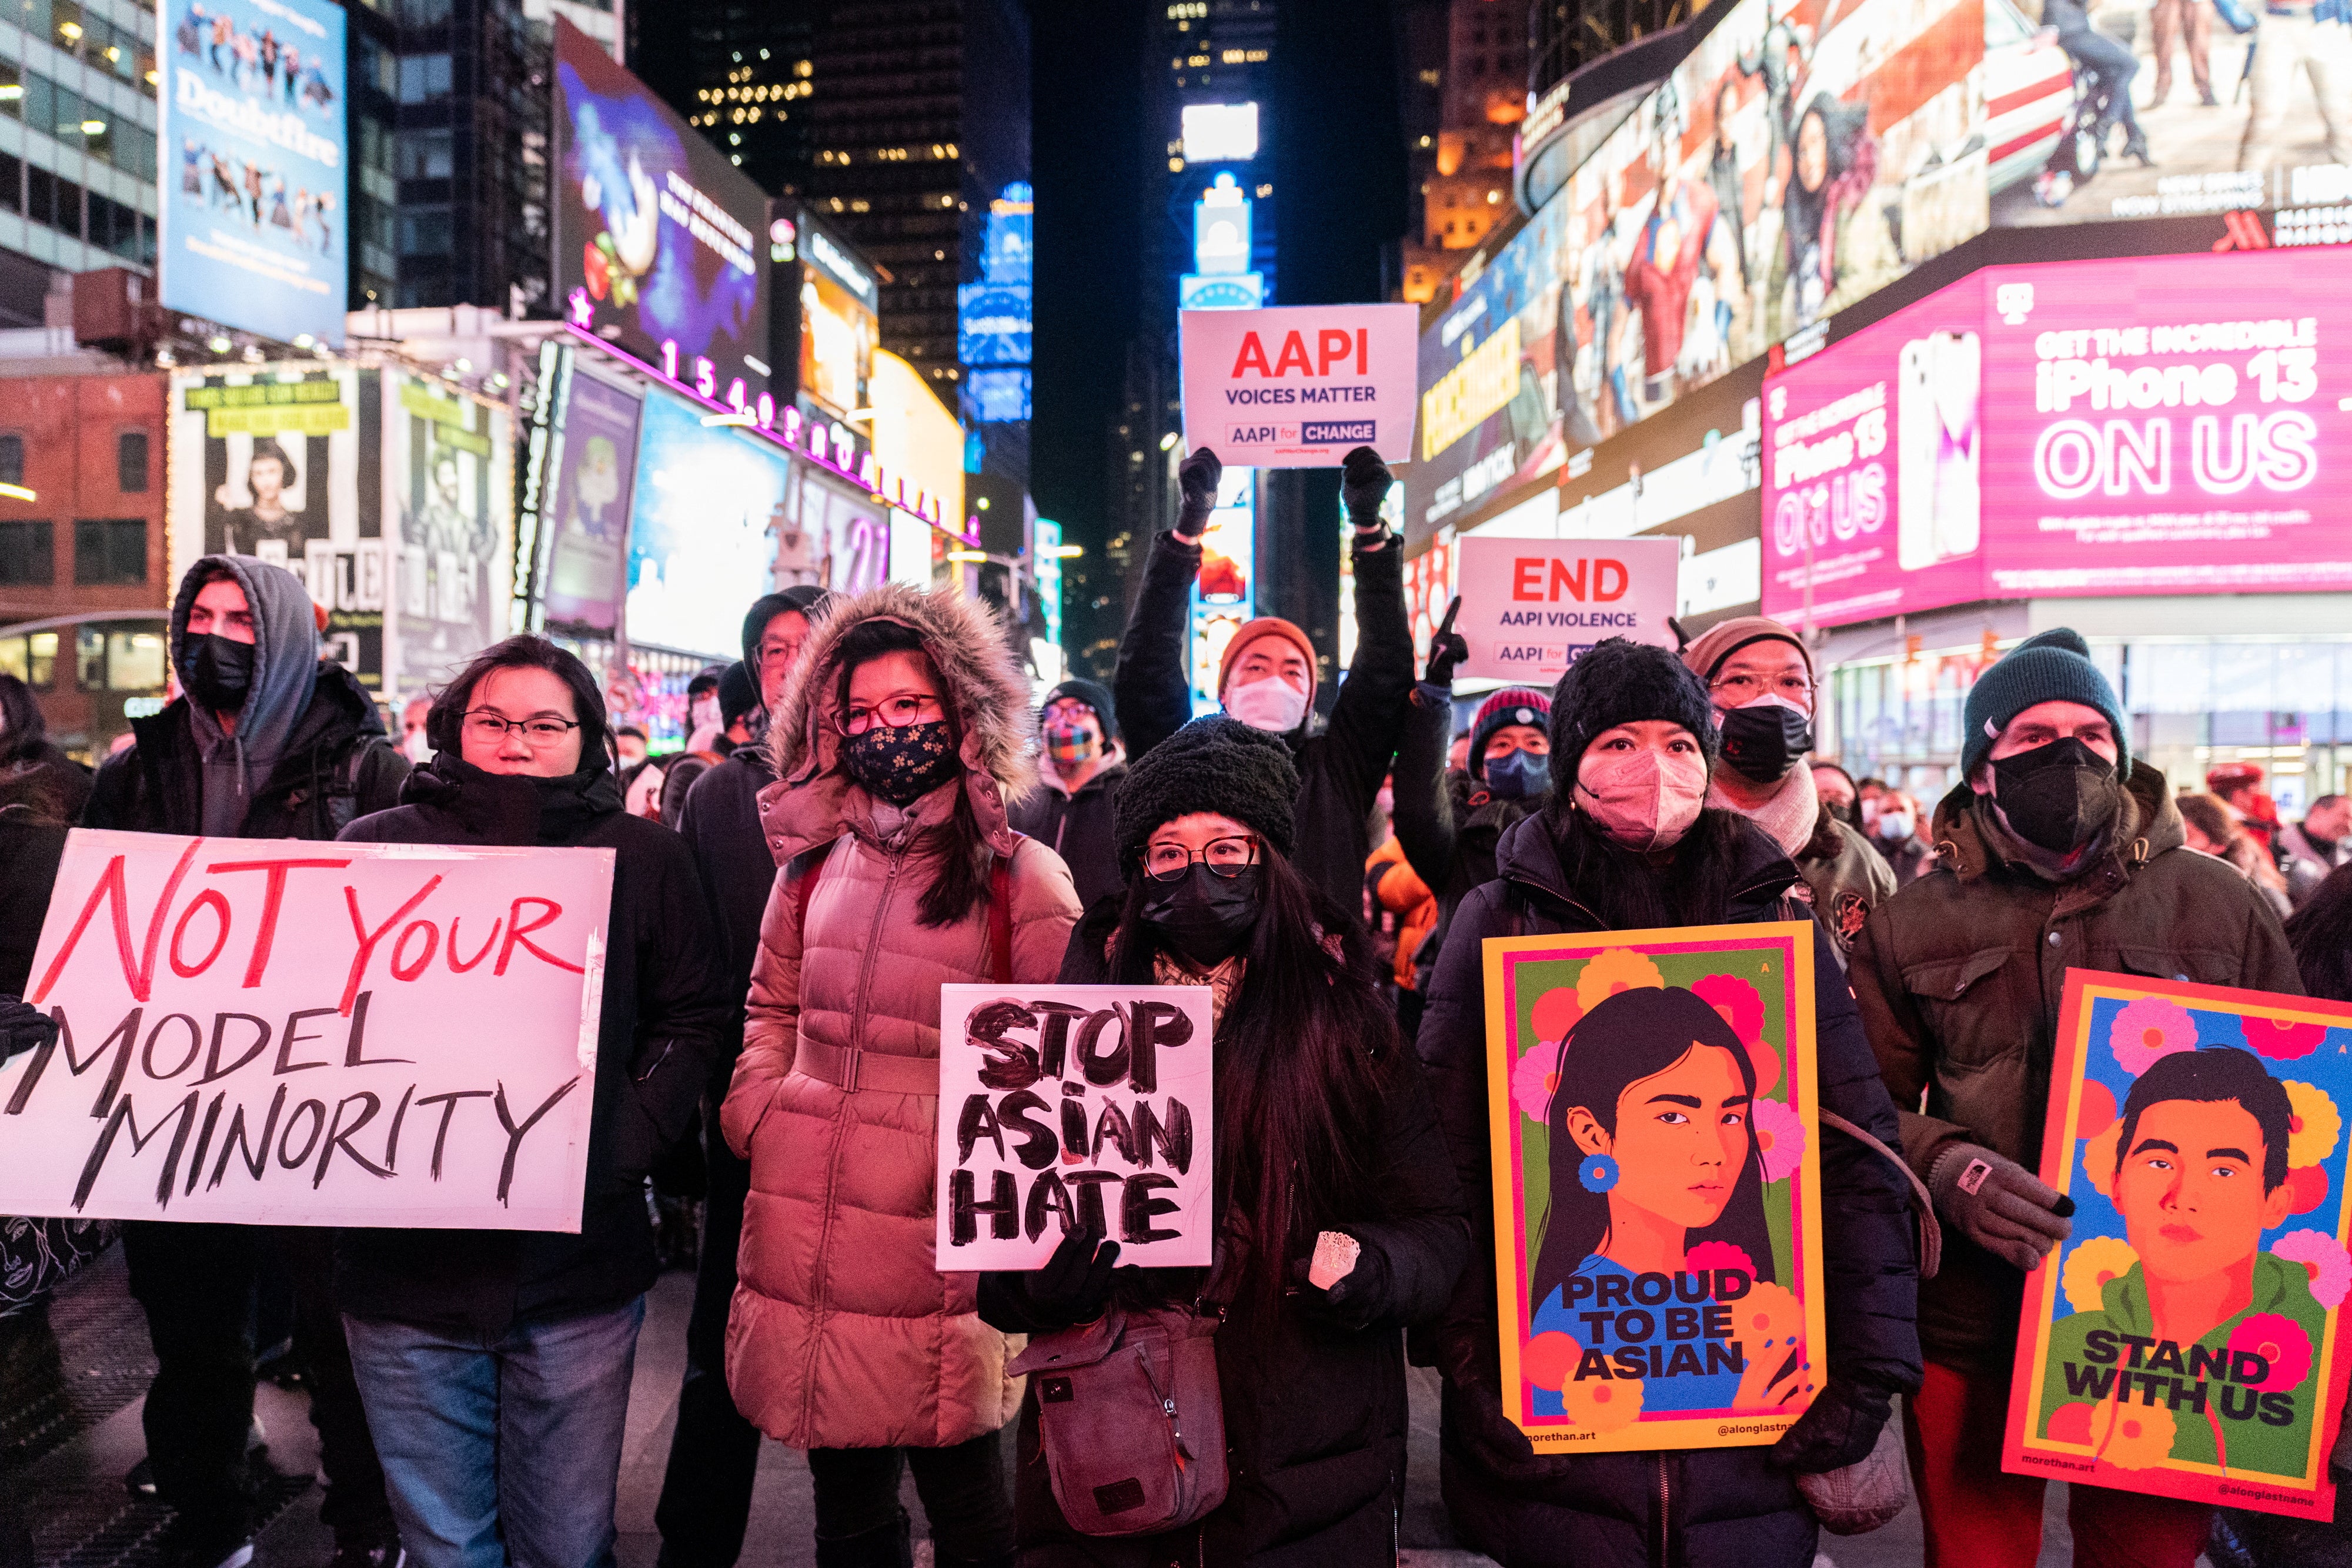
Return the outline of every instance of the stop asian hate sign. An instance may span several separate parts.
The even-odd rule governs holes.
[[[1416,411],[1417,308],[1409,303],[1182,312],[1180,318],[1186,449],[1211,448],[1227,466],[1276,467],[1337,466],[1348,450],[1369,445],[1392,465],[1410,458]]]

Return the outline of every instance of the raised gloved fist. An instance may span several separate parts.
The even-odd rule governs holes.
[[[2070,1238],[2074,1203],[2012,1160],[1980,1145],[1963,1144],[1950,1147],[1936,1161],[1927,1182],[1937,1215],[1977,1245],[2026,1272],[2032,1271],[2053,1247]]]
[[[1347,453],[1342,460],[1342,502],[1354,526],[1361,529],[1380,526],[1379,509],[1393,481],[1389,469],[1376,452],[1369,446],[1359,446]]]
[[[1424,678],[1429,684],[1450,686],[1456,666],[1470,655],[1466,639],[1452,630],[1462,601],[1457,594],[1452,601],[1443,622],[1433,634]]]
[[[1194,452],[1179,465],[1178,477],[1182,499],[1178,530],[1189,536],[1198,537],[1214,507],[1223,465],[1212,450],[1203,446]]]

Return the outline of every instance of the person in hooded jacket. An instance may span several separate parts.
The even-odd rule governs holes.
[[[1226,715],[1284,738],[1295,756],[1301,781],[1297,811],[1302,832],[1295,861],[1303,874],[1343,910],[1360,910],[1362,869],[1372,847],[1367,827],[1405,725],[1413,680],[1412,640],[1403,598],[1401,547],[1379,514],[1391,480],[1389,471],[1370,447],[1359,447],[1345,455],[1341,497],[1354,530],[1353,559],[1359,647],[1325,729],[1315,718],[1317,655],[1306,633],[1287,620],[1263,615],[1236,629],[1223,655],[1217,690]],[[1115,691],[1130,766],[1192,718],[1192,696],[1186,673],[1190,594],[1202,560],[1201,539],[1214,507],[1223,467],[1213,452],[1202,447],[1179,466],[1182,507],[1175,528],[1154,543],[1118,659]]]
[[[1469,1201],[1478,1250],[1434,1338],[1443,1379],[1441,1484],[1457,1533],[1508,1568],[1686,1563],[1696,1568],[1806,1568],[1814,1559],[1818,1528],[1792,1478],[1854,1464],[1871,1452],[1896,1395],[1916,1386],[1921,1371],[1914,1316],[1917,1286],[1907,1179],[1859,1140],[1823,1128],[1821,1155],[1827,1379],[1804,1414],[1772,1447],[1539,1457],[1503,1412],[1496,1319],[1493,1188],[1488,1105],[1482,942],[1487,937],[1803,919],[1797,867],[1748,817],[1707,804],[1717,729],[1706,691],[1670,652],[1612,638],[1584,653],[1555,687],[1549,724],[1555,788],[1541,808],[1503,833],[1497,877],[1464,899],[1444,949],[1420,1039],[1443,1124]],[[1819,1103],[1890,1144],[1898,1124],[1826,933],[1813,934]]]
[[[635,1343],[656,1265],[645,1192],[646,1172],[688,1127],[727,1019],[719,953],[691,855],[675,833],[624,811],[604,707],[595,680],[575,656],[540,636],[516,635],[482,651],[436,698],[428,727],[436,756],[409,778],[399,807],[354,821],[340,837],[352,842],[607,848],[614,856],[600,1001],[585,1195],[579,1232],[355,1228],[340,1233],[337,1283],[355,1367],[404,1541],[419,1568],[501,1568],[506,1562],[586,1568],[612,1563],[615,1494]]]
[[[1812,770],[1802,764],[1813,743],[1811,723],[1821,687],[1811,653],[1790,628],[1764,617],[1741,617],[1719,622],[1686,644],[1683,660],[1708,690],[1719,728],[1721,766],[1713,771],[1708,804],[1749,817],[1794,861],[1803,880],[1798,896],[1809,899],[1832,936],[1842,966],[1871,909],[1897,888],[1894,873],[1864,835],[1849,825],[1819,796]]]
[[[2080,634],[2061,627],[2022,641],[1979,676],[1964,704],[1962,779],[1936,809],[1937,866],[1874,911],[1853,954],[1853,986],[1888,1088],[1901,1108],[1903,1154],[1932,1193],[1944,1234],[1941,1271],[1920,1290],[1926,1382],[1904,1412],[1929,1567],[2031,1565],[2042,1547],[2044,1481],[2002,1471],[2000,1451],[2026,1278],[2071,1231],[2071,1204],[2037,1177],[2067,970],[2081,967],[2299,995],[2304,988],[2278,918],[2234,867],[2189,850],[2162,771],[2132,757],[2125,716]],[[2069,1505],[2078,1564],[2188,1568],[2203,1548],[2211,1511],[2202,1504],[2072,1484]]]
[[[155,715],[131,721],[132,742],[100,767],[80,820],[83,827],[223,838],[331,840],[355,817],[393,805],[408,770],[366,690],[341,664],[320,656],[318,616],[304,582],[284,568],[243,556],[218,555],[199,559],[181,579],[171,617],[171,655],[183,692]],[[236,1568],[251,1555],[253,1515],[245,1456],[255,1388],[253,1291],[273,1252],[290,1276],[296,1296],[295,1346],[312,1369],[311,1419],[319,1428],[328,1493],[321,1510],[345,1568],[394,1568],[401,1547],[336,1313],[329,1230],[135,1221],[122,1228],[132,1292],[145,1310],[159,1367],[142,1412],[156,1492],[175,1514],[166,1556],[189,1568]]]
[[[723,988],[730,1012],[703,1097],[701,1128],[708,1180],[694,1301],[687,1327],[687,1364],[663,1486],[655,1514],[664,1568],[729,1568],[740,1556],[762,1434],[737,1410],[726,1382],[723,1358],[751,1167],[726,1146],[718,1114],[744,1040],[744,1007],[761,925],[777,872],[759,817],[759,794],[776,779],[767,746],[745,743],[695,780],[677,826],[698,867],[721,949]],[[755,600],[741,624],[743,665],[758,681],[757,737],[763,737],[801,650],[832,595],[819,587],[801,585]]]
[[[44,775],[67,823],[78,821],[92,789],[92,770],[75,761],[47,739],[45,718],[29,688],[16,676],[0,673],[0,771],[30,768]]]
[[[1891,789],[1882,794],[1870,837],[1871,845],[1885,861],[1898,888],[1907,884],[1933,868],[1937,852],[1919,835],[1920,819],[1916,802],[1907,792]]]
[[[1003,631],[977,600],[888,584],[835,602],[813,632],[789,680],[768,739],[779,780],[759,797],[769,850],[779,868],[752,967],[744,1044],[720,1116],[729,1146],[752,1166],[727,1347],[728,1378],[739,1410],[770,1437],[809,1452],[820,1568],[905,1568],[911,1560],[908,1519],[898,1501],[901,1474],[911,1466],[940,1565],[1004,1563],[1013,1544],[999,1436],[1021,1396],[1005,1336],[976,1315],[976,1273],[940,1271],[933,1255],[941,984],[1051,981],[1079,912],[1066,868],[1050,848],[1009,828],[1005,810],[1036,786],[1029,691]]]
[[[1129,1312],[1213,1300],[1226,1304],[1214,1341],[1231,1479],[1226,1500],[1195,1524],[1159,1535],[1111,1539],[1076,1534],[1055,1503],[1044,1460],[1034,1383],[1023,1408],[1017,1501],[1020,1568],[1155,1568],[1171,1562],[1341,1568],[1391,1560],[1403,1482],[1408,1410],[1399,1328],[1441,1312],[1470,1252],[1463,1200],[1418,1061],[1386,1014],[1363,932],[1291,864],[1297,775],[1280,738],[1224,716],[1188,724],[1132,768],[1118,803],[1118,854],[1130,877],[1119,902],[1093,907],[1069,946],[1061,982],[1202,986],[1210,988],[1216,1073],[1214,1202],[1223,1215],[1214,1269],[1118,1269],[1118,1244],[1071,1230],[1047,1270],[982,1276],[982,1315],[1007,1333],[1036,1333],[1097,1319],[1112,1299]],[[1327,1288],[1307,1282],[1307,1260],[1329,1231],[1356,1246],[1352,1269]]]
[[[1115,810],[1118,791],[1126,773],[1117,708],[1108,690],[1093,681],[1075,677],[1064,680],[1048,693],[1040,711],[1039,728],[1044,749],[1043,789],[1009,812],[1013,829],[1046,842],[1067,864],[1082,907],[1090,908],[1102,898],[1122,892],[1125,884],[1116,849]]]

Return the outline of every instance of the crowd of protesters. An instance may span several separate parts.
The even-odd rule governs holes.
[[[614,1560],[614,1502],[635,1351],[658,1263],[648,1181],[682,1155],[699,1166],[701,1207],[683,1379],[656,1517],[665,1568],[727,1568],[743,1555],[762,1442],[805,1453],[822,1568],[908,1568],[916,1550],[900,1480],[910,1469],[938,1565],[1306,1567],[1394,1562],[1405,1476],[1407,1353],[1443,1379],[1439,1482],[1455,1535],[1507,1568],[1632,1563],[1807,1568],[1820,1545],[1822,1485],[1901,1448],[1931,1564],[2029,1565],[2042,1550],[2044,1482],[2001,1469],[2002,1430],[2025,1281],[2071,1233],[2071,1206],[2035,1175],[2066,969],[2117,969],[2352,1001],[2352,803],[2331,794],[2286,824],[2251,768],[2229,766],[2184,794],[2131,750],[2131,727],[2079,635],[2047,631],[1990,664],[1967,695],[1959,778],[1936,800],[1811,756],[1822,674],[1803,634],[1759,616],[1717,621],[1673,651],[1612,638],[1587,651],[1553,688],[1492,691],[1455,727],[1460,638],[1442,632],[1417,670],[1383,464],[1361,448],[1345,463],[1359,649],[1340,673],[1286,620],[1249,621],[1222,651],[1215,714],[1195,718],[1185,627],[1221,465],[1204,450],[1181,464],[1180,521],[1153,543],[1113,678],[1034,688],[990,612],[950,590],[788,591],[751,601],[736,662],[695,678],[685,747],[656,759],[571,653],[528,634],[486,648],[389,734],[366,690],[330,658],[301,580],[254,558],[206,556],[183,578],[170,621],[176,695],[91,778],[50,744],[23,684],[0,674],[0,1052],[29,1049],[53,1028],[20,997],[68,825],[229,837],[610,848],[615,857],[583,1216],[578,1234],[126,1223],[121,1239],[156,1357],[139,1484],[169,1506],[172,1568],[242,1568],[253,1553],[257,1281],[290,1281],[339,1568],[598,1568]],[[1811,920],[1826,1321],[1806,1412],[1772,1445],[1609,1454],[1538,1453],[1504,1412],[1484,943],[1493,937]],[[1176,984],[1207,990],[1214,1049],[1214,1263],[1192,1270],[1121,1265],[1118,1241],[1075,1228],[1037,1271],[940,1272],[933,1250],[941,985],[962,982]],[[1218,1323],[1202,1375],[1222,1401],[1224,1497],[1164,1531],[1123,1534],[1052,1471],[1027,1343],[1069,1343],[1109,1321]],[[2202,1553],[2277,1568],[2341,1561],[2342,1531],[2079,1485],[2068,1501],[2077,1562],[2187,1568]],[[1622,1086],[1668,1067],[1683,1048],[1626,1040],[1580,1070]],[[0,1498],[0,1565],[31,1561],[29,1500]],[[1941,1225],[1941,1270],[1923,1269],[1917,1194]],[[106,1238],[77,1223],[42,1254],[77,1260]]]

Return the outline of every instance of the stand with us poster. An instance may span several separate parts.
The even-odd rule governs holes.
[[[2326,1521],[2335,1508],[2327,1465],[2352,1366],[2341,1311],[2352,1276],[2347,1248],[2347,1153],[2341,1108],[2352,1095],[2352,1005],[2076,969],[2067,975],[2041,1175],[2076,1203],[2072,1239],[2028,1280],[2003,1456],[2009,1471]]]
[[[1771,1444],[1813,1399],[1824,1339],[1817,1145],[1811,923],[1793,922],[1491,940],[1485,944],[1490,1110],[1493,1140],[1504,1407],[1538,1452],[1591,1452]]]

